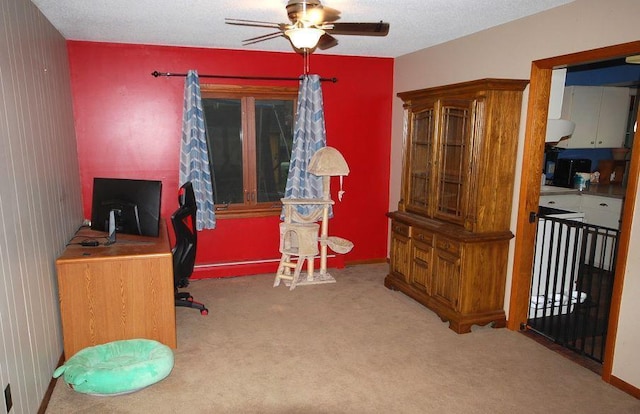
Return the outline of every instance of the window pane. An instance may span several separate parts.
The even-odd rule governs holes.
[[[278,202],[284,195],[292,146],[294,122],[294,100],[255,100],[256,159],[257,202]]]
[[[206,98],[202,100],[206,119],[209,156],[213,166],[213,180],[214,200],[215,204],[243,203],[243,172],[242,125],[241,119],[242,111],[240,99],[222,99]]]

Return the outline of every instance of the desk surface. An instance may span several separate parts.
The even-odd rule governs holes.
[[[172,256],[165,222],[161,226],[159,238],[127,235],[118,235],[115,244],[95,247],[70,244],[56,262],[65,355],[66,359],[85,347],[122,339],[144,338],[157,340],[171,347],[176,348],[175,312]],[[86,239],[96,239],[103,243],[105,233],[82,228],[70,243],[78,243]]]
[[[152,237],[122,234],[117,234],[115,243],[107,246],[104,244],[106,240],[106,233],[83,227],[76,234],[60,257],[57,260],[61,262],[73,260],[92,258],[105,258],[122,257],[143,255],[164,254],[170,253],[170,247],[168,238],[166,225],[162,223],[158,237]],[[101,244],[97,246],[83,246],[78,243],[84,240],[95,240]]]

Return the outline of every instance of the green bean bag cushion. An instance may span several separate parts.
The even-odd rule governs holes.
[[[64,374],[63,379],[74,390],[81,393],[101,395],[115,395],[133,392],[153,384],[167,377],[173,368],[174,358],[172,350],[167,346],[157,341],[145,339],[133,339],[116,341],[83,349],[70,358],[66,363],[55,370],[53,377],[57,378]]]

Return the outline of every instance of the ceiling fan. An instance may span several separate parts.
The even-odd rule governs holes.
[[[336,22],[340,17],[340,11],[332,8],[323,6],[319,0],[289,0],[286,6],[288,17],[291,23],[275,23],[252,20],[225,18],[225,24],[271,28],[279,29],[277,31],[263,35],[243,40],[243,45],[248,45],[281,37],[288,38],[296,49],[306,52],[317,48],[324,50],[337,45],[339,41],[332,35],[383,36],[387,36],[389,29],[389,24],[382,21],[373,23],[340,23]]]

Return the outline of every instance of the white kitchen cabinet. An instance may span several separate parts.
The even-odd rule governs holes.
[[[619,223],[622,211],[622,199],[584,194],[580,197],[582,197],[581,211],[585,213],[585,217],[584,221],[589,224],[601,226],[615,229],[619,229]]]
[[[601,227],[593,228],[587,228],[584,233],[586,250],[584,253],[585,257],[585,262],[608,271],[613,269],[617,232],[622,211],[623,200],[619,198],[614,198],[590,195],[583,195],[582,200],[582,210],[585,215],[584,219],[585,223]]]
[[[593,195],[584,193],[578,193],[574,194],[546,195],[540,196],[539,205],[553,208],[575,212],[581,212],[585,214],[584,221],[586,223],[615,229],[619,229],[619,223],[622,211],[622,198],[617,198]]]
[[[581,196],[578,192],[574,194],[548,195],[540,196],[539,205],[542,206],[565,210],[572,211],[581,211]]]
[[[562,108],[562,118],[576,122],[575,129],[570,138],[559,142],[556,146],[564,148],[618,148],[623,146],[625,138],[630,99],[629,88],[623,87],[581,86],[570,86],[565,88],[564,98]]]

